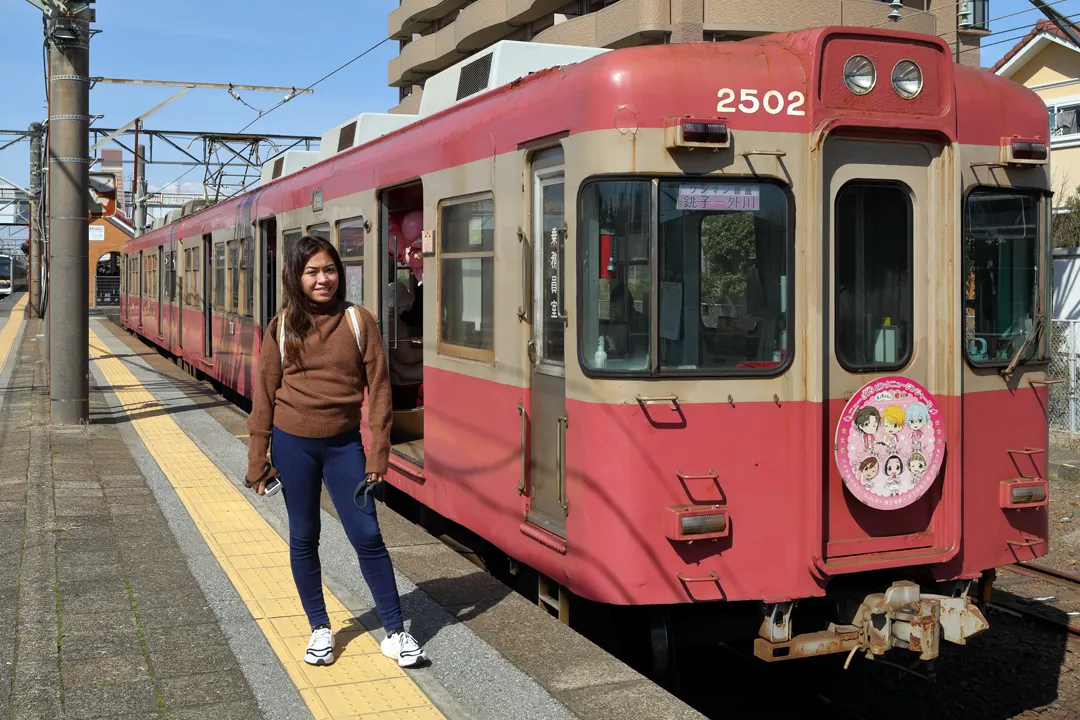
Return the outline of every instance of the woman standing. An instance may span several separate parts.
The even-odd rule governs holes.
[[[361,570],[387,634],[381,645],[382,652],[406,668],[427,659],[424,651],[404,628],[393,568],[378,526],[374,501],[364,493],[360,506],[355,499],[361,484],[367,489],[382,482],[388,467],[391,391],[381,335],[373,315],[361,308],[349,307],[341,280],[345,271],[335,247],[321,238],[303,237],[288,251],[283,272],[284,300],[282,312],[271,322],[264,337],[248,426],[250,435],[249,462],[246,485],[263,495],[267,481],[277,476],[281,482],[289,519],[291,569],[312,633],[304,659],[315,666],[334,663],[334,637],[324,603],[319,554],[321,482],[325,482],[346,533],[358,556]],[[371,438],[370,453],[365,457],[360,431],[361,410],[367,389]],[[272,449],[269,464],[266,457],[267,445]]]

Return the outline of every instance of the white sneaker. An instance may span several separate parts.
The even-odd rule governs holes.
[[[309,665],[330,665],[335,661],[334,650],[334,634],[329,626],[319,626],[313,631],[309,641],[304,659]]]
[[[402,629],[386,636],[381,644],[382,653],[387,657],[396,660],[401,667],[410,667],[427,660],[426,652],[410,634]]]

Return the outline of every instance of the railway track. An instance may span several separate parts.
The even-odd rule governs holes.
[[[1069,591],[1065,597],[1052,599],[1071,601],[1074,609],[1065,611],[1047,604],[1052,600],[1043,598],[1004,597],[1003,593],[997,593],[989,602],[990,607],[1008,614],[1027,618],[1057,628],[1071,637],[1080,639],[1080,576],[1035,563],[1024,563],[1001,568],[1006,572]]]

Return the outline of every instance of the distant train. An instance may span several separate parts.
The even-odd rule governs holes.
[[[27,266],[25,256],[16,254],[10,255],[0,255],[0,297],[8,297],[14,292],[25,289],[27,282]]]
[[[1047,553],[1046,478],[1050,181],[1046,106],[1033,92],[991,73],[958,64],[941,38],[838,26],[722,43],[671,44],[609,51],[505,42],[427,80],[419,116],[363,115],[324,134],[320,154],[286,154],[267,163],[262,186],[218,205],[177,214],[124,247],[123,324],[188,367],[249,398],[264,331],[279,306],[282,254],[305,233],[329,238],[343,255],[348,296],[380,317],[393,378],[396,350],[423,348],[423,379],[395,388],[390,484],[430,509],[478,534],[539,577],[538,594],[565,618],[572,602],[644,607],[658,664],[686,628],[692,642],[734,631],[748,634],[759,657],[769,661],[840,652],[908,652],[930,661],[945,641],[959,643],[989,627],[979,608],[999,567]]]

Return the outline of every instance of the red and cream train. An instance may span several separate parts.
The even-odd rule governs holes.
[[[504,42],[429,80],[419,117],[364,115],[324,135],[320,158],[286,156],[268,165],[265,184],[234,199],[178,216],[124,246],[123,324],[192,369],[248,396],[265,327],[279,303],[282,252],[303,233],[325,234],[346,259],[349,296],[380,316],[391,365],[404,344],[423,350],[423,381],[396,388],[391,484],[424,505],[478,534],[562,592],[610,606],[652,606],[673,614],[692,605],[700,630],[735,607],[755,608],[756,653],[766,659],[902,648],[933,659],[942,638],[959,643],[987,627],[978,607],[996,568],[1047,552],[1046,415],[1049,179],[1047,113],[1036,95],[991,73],[955,64],[947,45],[935,37],[854,28],[823,28],[724,43],[674,44],[607,51]],[[816,626],[794,606],[812,607],[815,599],[834,610]]]

